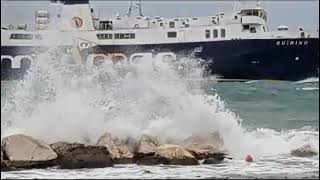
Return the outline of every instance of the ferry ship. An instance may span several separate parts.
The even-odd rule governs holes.
[[[269,31],[267,27],[267,11],[258,4],[253,7],[246,7],[234,8],[233,12],[227,13],[221,12],[207,17],[183,17],[175,18],[149,17],[142,15],[141,1],[135,2],[131,1],[127,15],[123,17],[119,16],[109,17],[102,19],[97,18],[88,0],[50,0],[50,12],[42,10],[35,11],[35,29],[28,29],[26,24],[11,25],[1,28],[1,80],[20,79],[27,71],[33,62],[42,60],[36,58],[39,53],[44,52],[53,47],[60,49],[58,55],[70,54],[74,57],[74,63],[80,63],[90,65],[99,65],[100,62],[122,60],[134,63],[141,57],[154,57],[162,59],[178,60],[187,56],[201,59],[204,63],[207,74],[212,74],[221,79],[230,80],[254,80],[265,79],[294,81],[319,76],[319,30],[310,31],[302,28],[291,30],[286,26],[279,26],[275,31]],[[136,8],[140,11],[138,16],[132,16],[130,12]]]

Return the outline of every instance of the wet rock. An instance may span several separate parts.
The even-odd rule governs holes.
[[[51,148],[58,154],[58,157],[54,164],[57,165],[63,169],[70,169],[91,168],[102,168],[106,167],[113,166],[113,162],[111,158],[110,154],[108,150],[105,146],[94,146],[77,143],[57,142],[58,143],[51,144]]]
[[[203,163],[204,164],[218,164],[222,162],[223,161],[215,158],[208,158],[204,160]]]
[[[160,145],[156,150],[156,156],[164,157],[164,158],[168,159],[168,164],[173,165],[197,165],[199,164],[197,159],[188,151],[180,146],[176,145],[168,144],[163,144],[165,145]]]
[[[156,138],[148,135],[142,135],[140,139],[136,144],[134,150],[134,154],[133,161],[137,164],[148,165],[167,164],[168,164],[168,159],[159,156],[155,156],[157,147],[159,144]]]
[[[214,158],[221,161],[225,158],[227,154],[225,150],[223,148],[223,140],[219,135],[218,133],[213,133],[206,136],[198,136],[200,135],[195,136],[191,136],[183,141],[181,145],[185,148],[194,156],[198,159],[201,160],[201,159]]]
[[[42,141],[26,135],[20,134],[9,136],[3,138],[2,145],[5,157],[8,158],[7,165],[11,167],[18,168],[41,168],[45,167],[52,166],[52,161],[57,158],[57,154],[51,149],[49,145]]]
[[[168,165],[194,165],[198,164],[198,162],[194,156],[189,152],[180,146],[176,145],[164,144],[166,145],[160,145],[158,141],[153,137],[145,135],[143,135],[138,142],[136,147],[135,149],[134,158],[134,162],[138,164],[149,165],[165,164]]]
[[[291,150],[291,155],[301,157],[309,157],[314,156],[318,154],[317,150],[310,144],[305,144],[307,145],[304,145],[292,151]]]
[[[134,156],[136,157],[143,156],[143,157],[147,156],[151,156],[155,155],[156,151],[156,149],[159,144],[156,138],[148,135],[142,135],[135,148],[134,152]]]
[[[8,160],[5,159],[5,156],[2,150],[2,146],[1,149],[1,171],[7,171],[8,167]]]
[[[118,138],[114,137],[109,133],[104,133],[100,138],[97,143],[98,146],[106,146],[109,151],[111,155],[112,161],[113,159],[114,163],[122,163],[120,164],[127,163],[132,163],[133,153],[130,151],[128,146],[125,141]]]

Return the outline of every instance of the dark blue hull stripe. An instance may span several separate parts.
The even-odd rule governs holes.
[[[155,52],[173,52],[177,54],[186,54],[197,51],[194,55],[199,58],[204,59],[208,62],[208,73],[215,74],[227,79],[250,79],[254,80],[261,79],[284,80],[295,81],[305,79],[309,77],[319,77],[319,38],[309,38],[307,39],[265,39],[243,40],[236,40],[188,43],[164,44],[140,45],[113,45],[97,46],[91,49],[82,52],[84,56],[90,51],[92,53],[123,53],[129,56],[134,53]],[[1,46],[1,55],[10,55],[14,56],[23,53],[25,54],[38,53],[45,50],[47,48],[25,47],[13,47]],[[12,76],[9,74],[17,74],[18,70],[14,71],[6,70],[1,69],[1,80]]]

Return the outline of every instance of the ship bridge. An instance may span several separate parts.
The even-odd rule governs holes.
[[[242,16],[242,23],[245,24],[266,24],[267,20],[267,14],[265,10],[259,7],[255,7],[257,8],[250,8],[242,9],[240,12],[240,13]]]

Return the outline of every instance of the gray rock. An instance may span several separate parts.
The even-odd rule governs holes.
[[[307,145],[304,145],[296,149],[291,151],[291,155],[301,157],[309,157],[314,156],[318,154],[317,150],[310,144],[305,144]]]
[[[5,154],[8,159],[10,167],[21,168],[47,167],[52,165],[51,162],[57,158],[57,154],[51,149],[49,145],[42,141],[26,135],[20,134],[9,136],[3,138],[2,144],[3,150]]]
[[[96,146],[86,145],[78,143],[77,143],[56,142],[58,143],[51,144],[51,148],[58,154],[58,157],[56,161],[55,160],[55,165],[57,165],[61,168],[64,169],[70,169],[91,168],[102,168],[106,167],[113,166],[113,162],[111,158],[110,154],[108,150],[105,146]]]
[[[129,149],[125,141],[118,138],[114,137],[109,133],[104,133],[100,138],[97,143],[98,146],[106,146],[109,151],[114,162],[115,163],[119,163],[121,164],[126,163],[130,163],[132,162],[133,154]]]

